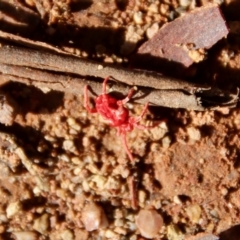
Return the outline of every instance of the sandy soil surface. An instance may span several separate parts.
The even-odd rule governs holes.
[[[0,125],[0,239],[32,240],[36,239],[67,240],[108,239],[130,240],[151,239],[167,239],[171,240],[192,239],[207,240],[214,239],[231,240],[240,239],[240,191],[239,187],[240,173],[239,154],[240,140],[240,113],[239,108],[200,112],[181,109],[150,108],[140,123],[149,126],[160,119],[165,120],[153,128],[141,130],[136,128],[127,134],[127,143],[135,161],[130,160],[124,149],[116,128],[112,127],[98,114],[91,114],[83,107],[83,95],[75,96],[68,93],[40,89],[11,81],[0,90],[8,94],[16,103],[18,110],[13,122],[10,126]],[[205,6],[209,1],[180,0],[150,1],[143,0],[109,1],[44,1],[26,0],[19,3],[37,13],[40,21],[30,33],[22,31],[22,36],[49,43],[73,54],[98,61],[128,67],[131,61],[131,56],[143,42],[152,37],[164,23],[169,22],[189,11],[201,6]],[[231,89],[239,87],[240,52],[239,51],[240,17],[235,11],[240,5],[237,1],[212,1],[221,7],[230,31],[228,37],[209,50],[206,60],[187,69],[186,74],[190,80]],[[139,116],[144,106],[130,103],[127,106],[132,116]]]

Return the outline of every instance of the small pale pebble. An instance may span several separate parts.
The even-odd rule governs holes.
[[[123,227],[124,224],[124,220],[122,219],[115,219],[114,221],[114,225],[117,227]]]
[[[116,209],[114,212],[114,218],[119,219],[124,217],[124,213],[122,209]]]
[[[41,190],[38,186],[37,186],[33,188],[33,193],[38,196],[39,194],[40,196]]]
[[[138,239],[137,235],[133,234],[135,235],[131,235],[129,239],[130,240],[137,240]]]
[[[75,124],[76,124],[76,120],[74,118],[70,117],[67,119],[67,122],[70,127],[71,126]]]
[[[149,39],[150,39],[158,32],[159,28],[159,27],[158,23],[153,23],[155,24],[151,24],[153,25],[151,26],[147,29],[146,34],[148,38]]]
[[[89,192],[90,191],[90,187],[88,181],[86,180],[85,179],[82,183],[83,190],[86,192]]]
[[[12,232],[12,233],[16,240],[37,240],[38,238],[37,233],[29,231],[21,231],[17,232]]]
[[[224,197],[225,196],[228,194],[228,189],[224,187],[221,187],[221,193]]]
[[[14,202],[13,202],[9,204],[8,205],[6,211],[7,217],[10,218],[17,214],[21,209],[22,207],[21,203],[18,201]]]
[[[81,168],[78,167],[73,170],[74,175],[79,175],[80,171],[81,173]]]
[[[73,125],[71,125],[71,128],[79,132],[81,131],[81,126],[77,123]]]
[[[75,191],[75,187],[77,186],[73,183],[70,183],[68,188],[73,194]]]
[[[98,65],[97,69],[100,70],[102,70],[104,68],[103,65]]]
[[[105,236],[106,238],[113,239],[118,239],[119,235],[118,237],[118,234],[113,231],[109,229],[107,231],[106,229]]]
[[[219,219],[219,215],[217,211],[214,209],[213,209],[209,212],[212,217],[216,219]]]
[[[163,148],[167,149],[170,145],[171,144],[171,140],[170,136],[165,136],[162,140],[162,144]]]
[[[37,207],[35,211],[36,211],[36,213],[42,214],[44,210],[44,208],[42,207]]]
[[[70,160],[69,156],[65,154],[63,154],[59,156],[59,160],[60,159],[66,162],[69,162]]]
[[[134,221],[134,217],[136,217],[132,214],[128,214],[126,217],[126,219],[130,220],[132,223]]]
[[[63,143],[63,149],[67,151],[74,152],[76,149],[74,142],[71,140],[65,140]]]
[[[140,210],[136,218],[136,224],[142,236],[148,238],[154,238],[161,229],[163,225],[163,220],[161,215],[154,210]]]
[[[133,16],[134,22],[137,24],[142,24],[143,22],[143,13],[140,11],[136,12],[135,12]]]
[[[188,127],[187,130],[188,135],[191,141],[192,140],[197,141],[201,139],[201,134],[199,130],[199,129],[192,127]]]
[[[68,179],[64,180],[62,183],[61,181],[61,185],[60,183],[62,189],[68,189],[68,188],[70,184],[70,180]]]
[[[43,138],[46,138],[44,139],[50,142],[56,142],[56,139],[53,137],[49,135],[47,135]]]
[[[178,197],[180,196],[175,195],[173,198],[173,202],[177,204],[182,204],[182,202],[180,198]]]
[[[92,202],[93,203],[86,204],[84,207],[82,211],[82,215],[81,219],[86,230],[89,231],[93,231],[102,228],[106,228],[108,225],[108,221],[104,211],[102,207]]]
[[[35,220],[33,224],[33,229],[37,231],[38,232],[43,234],[47,232],[49,225],[49,215],[45,213],[46,214],[44,214],[40,217]]]
[[[158,5],[156,3],[152,3],[148,8],[149,11],[154,13],[158,13]]]
[[[198,223],[200,219],[202,210],[201,211],[201,207],[197,204],[192,204],[194,205],[191,205],[186,208],[186,212],[191,222],[196,223]]]
[[[162,204],[160,200],[154,200],[156,201],[152,201],[154,202],[152,203],[155,208],[156,209],[160,209],[162,206]]]
[[[177,225],[168,225],[167,228],[167,235],[168,239],[175,240],[180,240],[184,239],[184,235],[183,234]]]
[[[67,197],[66,191],[64,189],[60,189],[60,188],[56,190],[56,196],[57,196],[62,199],[65,200],[66,200],[66,195]]]
[[[186,7],[190,5],[191,1],[192,0],[179,0],[180,5],[184,7]]]
[[[126,229],[122,227],[116,227],[115,229],[114,227],[114,232],[115,232],[122,235],[126,235],[127,233],[127,229]]]
[[[98,167],[93,163],[91,163],[87,165],[86,168],[87,169],[92,173],[95,174],[97,174],[99,171]]]
[[[7,222],[8,220],[6,215],[4,214],[0,214],[0,222]]]
[[[61,239],[64,240],[73,240],[74,239],[74,235],[72,231],[68,229],[66,230],[64,230],[61,234]]]
[[[70,129],[69,132],[70,135],[77,135],[78,133],[78,131],[74,129]]]
[[[82,143],[83,147],[87,148],[90,144],[91,142],[89,137],[86,136],[82,138]]]
[[[107,181],[107,180],[104,176],[98,175],[94,175],[92,179],[93,183],[94,181],[96,185],[101,191],[102,188],[103,190],[105,185]]]
[[[138,199],[140,203],[144,203],[146,200],[146,192],[142,190],[139,190],[138,193]]]
[[[71,159],[72,163],[74,163],[76,165],[80,165],[82,162],[80,158],[78,157],[72,157]]]
[[[167,131],[168,130],[158,127],[154,128],[153,128],[150,130],[152,138],[154,141],[161,140],[159,139],[163,138]]]
[[[164,3],[161,4],[159,9],[160,13],[164,14],[163,15],[168,13],[169,11],[169,5],[168,5]]]

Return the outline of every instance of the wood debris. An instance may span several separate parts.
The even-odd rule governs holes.
[[[194,63],[202,61],[207,53],[206,50],[212,47],[217,42],[228,34],[228,29],[224,19],[218,6],[208,6],[199,8],[171,22],[166,24],[149,40],[140,47],[134,59],[133,66],[144,66],[148,61],[148,66],[152,66],[160,71],[165,66],[171,65],[173,67],[188,67]]]

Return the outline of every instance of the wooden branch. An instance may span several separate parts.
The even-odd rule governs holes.
[[[126,84],[134,86],[138,86],[149,87],[157,89],[178,89],[185,90],[189,92],[194,92],[209,89],[209,87],[201,86],[187,82],[163,76],[154,72],[134,70],[130,70],[118,67],[110,66],[74,56],[57,54],[46,51],[36,50],[14,46],[2,44],[2,47],[0,49],[0,62],[7,64],[18,66],[22,66],[34,68],[39,69],[78,75],[83,76],[91,76],[104,78],[108,76],[113,76],[117,81],[122,82]]]
[[[88,83],[96,94],[101,94],[101,87],[103,79],[108,76],[112,76],[111,88],[110,91],[119,92],[125,95],[131,86],[138,86],[138,91],[132,100],[142,103],[148,102],[153,105],[162,106],[173,108],[183,108],[197,110],[213,109],[219,106],[225,106],[234,107],[238,99],[238,93],[234,94],[223,92],[217,89],[212,89],[208,86],[201,86],[180,80],[167,77],[151,72],[136,70],[131,70],[107,65],[84,59],[57,51],[51,45],[37,43],[34,50],[34,42],[21,38],[20,44],[29,47],[18,46],[1,41],[0,54],[0,85],[4,84],[8,81],[16,81],[33,85],[40,88],[47,88],[66,92],[70,92],[77,95],[83,95],[83,87]],[[7,39],[13,42],[18,42],[16,36],[13,40],[9,39],[9,33]],[[0,32],[0,38],[7,38],[2,36]]]

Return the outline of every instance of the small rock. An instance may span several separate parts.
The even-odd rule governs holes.
[[[74,152],[76,149],[74,142],[71,140],[65,140],[63,143],[63,149],[67,151]]]
[[[135,12],[133,18],[135,23],[138,24],[142,24],[143,22],[143,13],[139,11],[140,12]]]
[[[187,130],[188,135],[190,140],[197,141],[201,139],[201,134],[199,129],[192,127],[188,127]]]
[[[136,224],[142,236],[146,238],[154,238],[158,232],[159,232],[163,225],[163,220],[161,215],[154,210],[140,210],[136,218]]]
[[[201,208],[198,204],[194,204],[194,205],[189,206],[186,208],[186,212],[191,222],[195,223],[199,223],[199,222],[201,215]]]
[[[49,215],[45,213],[46,214],[44,214],[40,217],[35,220],[33,225],[33,229],[34,229],[40,233],[46,233],[47,230],[49,226]]]
[[[105,232],[105,237],[111,239],[118,239],[118,234],[109,229]]]
[[[72,231],[68,229],[64,231],[61,233],[61,239],[64,240],[73,240],[74,239],[74,235]]]
[[[81,219],[87,231],[93,231],[100,228],[106,228],[108,225],[108,221],[104,211],[102,208],[94,203],[90,203],[86,205],[85,206],[82,212],[82,217]]]
[[[170,136],[165,136],[162,140],[162,147],[166,149],[170,146],[171,142],[171,140]]]
[[[27,231],[24,231],[20,232],[14,232],[12,233],[14,236],[16,240],[37,240],[38,238],[37,234],[35,232]]]
[[[169,240],[180,240],[184,239],[183,233],[181,231],[177,225],[169,225],[167,228],[167,236]]]
[[[151,24],[153,25],[151,26],[147,29],[146,34],[148,38],[149,39],[150,39],[158,32],[159,28],[159,24],[157,23],[153,23],[155,24]]]
[[[21,210],[21,204],[18,200],[17,202],[10,203],[7,207],[6,212],[8,218],[10,218],[14,216],[16,214]]]

